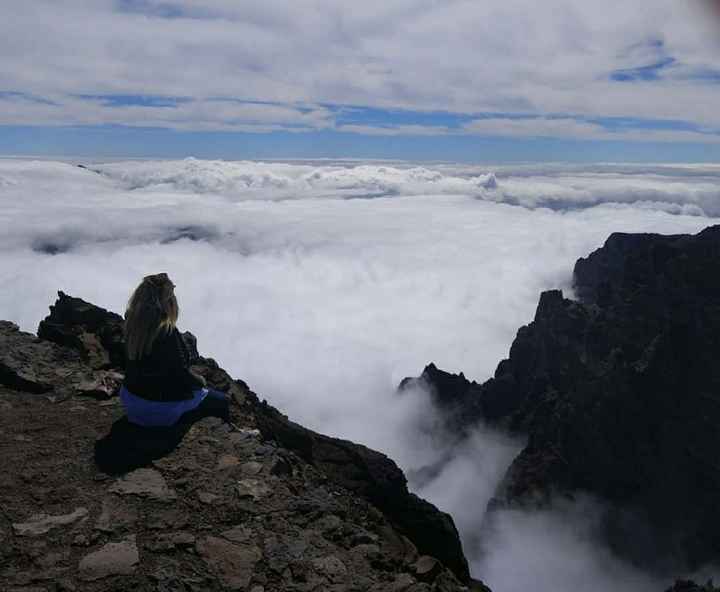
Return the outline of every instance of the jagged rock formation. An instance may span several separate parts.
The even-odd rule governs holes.
[[[128,449],[119,451],[128,466],[95,466],[92,451],[108,451],[108,430],[122,427],[122,410],[115,395],[123,377],[122,318],[62,292],[35,337],[6,322],[0,323],[0,589],[13,591],[136,590],[187,591],[244,590],[255,592],[328,590],[438,592],[487,589],[471,579],[452,518],[408,492],[403,474],[390,459],[365,447],[317,434],[293,423],[254,394],[243,381],[234,380],[212,360],[198,356],[195,368],[211,385],[232,395],[233,426],[210,418],[167,434],[176,450],[166,448],[167,441],[126,423]],[[135,447],[151,446],[152,458],[138,467]]]
[[[481,385],[428,366],[419,380],[429,386],[453,429],[466,429],[481,420],[529,435],[527,445],[510,467],[496,504],[544,504],[553,493],[591,492],[609,502],[604,535],[617,552],[642,564],[675,569],[671,557],[692,566],[720,557],[720,460],[720,237],[719,225],[692,236],[673,236],[612,234],[602,248],[576,263],[574,275],[577,300],[565,299],[559,290],[542,293],[533,323],[519,330],[508,359],[501,361],[493,378]],[[401,386],[406,388],[419,379],[406,379]]]
[[[719,589],[713,585],[712,581],[703,586],[699,585],[694,582],[685,580],[678,580],[673,587],[667,590],[666,592],[718,592],[720,589]]]

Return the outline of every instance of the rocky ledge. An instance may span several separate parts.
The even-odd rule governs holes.
[[[419,379],[405,379],[403,389],[419,381],[428,386],[452,430],[468,430],[480,420],[526,436],[529,441],[510,468],[493,504],[544,505],[554,496],[588,492],[606,501],[602,536],[618,554],[642,565],[671,574],[719,559],[720,548],[720,364],[720,225],[693,236],[611,234],[604,246],[576,264],[574,272],[576,300],[566,299],[559,290],[542,293],[533,323],[519,329],[507,359],[500,362],[493,378],[482,385],[429,365]],[[677,590],[701,589],[679,581]]]
[[[210,418],[161,433],[131,427],[123,418],[117,395],[124,366],[121,317],[62,292],[35,336],[20,331],[10,322],[0,322],[0,589],[14,592],[136,590],[183,591],[246,590],[251,592],[304,591],[444,592],[488,589],[471,579],[452,518],[408,491],[403,473],[389,458],[366,447],[314,433],[292,422],[253,393],[243,381],[233,379],[212,360],[197,355],[194,370],[204,376],[212,387],[227,392],[232,400],[232,425]]]

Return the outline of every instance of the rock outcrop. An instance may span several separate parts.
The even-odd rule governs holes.
[[[419,380],[428,386],[453,429],[467,429],[480,420],[528,435],[528,444],[511,465],[495,504],[544,504],[552,495],[588,491],[608,501],[604,537],[617,552],[641,564],[672,569],[684,565],[694,566],[720,557],[720,460],[720,277],[720,228],[716,225],[694,236],[673,236],[612,234],[602,248],[577,262],[574,273],[576,300],[565,299],[559,290],[542,293],[533,322],[519,330],[508,359],[501,361],[492,379],[481,385],[428,365],[420,379],[406,379],[401,386],[405,388]]]
[[[692,581],[684,580],[678,580],[673,587],[668,589],[666,592],[720,592],[720,588],[715,587],[711,581],[704,585],[699,585]]]
[[[61,292],[35,338],[10,323],[0,323],[0,587],[11,591],[138,590],[187,591],[244,590],[259,592],[320,590],[337,591],[412,592],[486,590],[479,582],[472,582],[452,518],[408,492],[404,475],[390,459],[366,447],[314,433],[292,422],[253,393],[244,382],[233,379],[212,360],[198,356],[193,370],[203,375],[212,387],[227,392],[232,400],[232,425],[213,418],[160,434],[127,424],[116,396],[124,366],[121,317]],[[127,448],[114,451],[107,432],[125,430]],[[113,451],[125,464],[111,464]]]

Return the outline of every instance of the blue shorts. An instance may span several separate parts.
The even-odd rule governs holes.
[[[191,399],[176,401],[151,401],[135,395],[126,389],[123,384],[119,394],[121,401],[125,409],[128,419],[131,423],[145,427],[165,427],[175,425],[184,413],[196,410],[208,395],[215,396],[220,395],[224,398],[224,394],[204,388],[194,391]]]

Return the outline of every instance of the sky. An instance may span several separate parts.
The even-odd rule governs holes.
[[[360,158],[484,162],[573,161],[718,162],[720,158],[720,18],[714,2],[698,0],[609,0],[599,3],[553,0],[540,3],[530,0],[267,0],[257,2],[230,0],[37,0],[12,4],[0,22],[0,155],[78,155],[104,157],[297,158]]]

